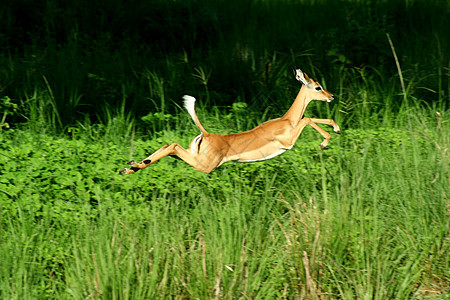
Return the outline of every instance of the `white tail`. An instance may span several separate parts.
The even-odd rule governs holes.
[[[195,109],[195,103],[196,99],[193,97],[188,95],[184,95],[183,98],[184,102],[184,106],[192,118],[197,127],[199,128],[202,133],[207,133],[207,132],[202,125],[199,120],[196,114]]]
[[[184,102],[184,106],[193,119],[194,119],[195,111],[195,103],[196,99],[193,97],[188,95],[184,95],[183,98]]]

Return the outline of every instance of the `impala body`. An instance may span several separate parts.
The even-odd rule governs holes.
[[[178,143],[167,144],[139,163],[134,161],[128,162],[132,167],[123,169],[119,172],[126,174],[130,174],[144,168],[166,156],[176,156],[192,166],[197,170],[205,173],[209,173],[227,161],[252,162],[270,159],[292,148],[305,126],[310,125],[324,137],[324,141],[320,145],[322,150],[328,145],[331,135],[320,127],[316,123],[331,125],[336,133],[340,133],[339,126],[331,119],[315,119],[303,117],[306,108],[312,100],[331,102],[333,99],[333,95],[321,87],[319,83],[311,79],[299,69],[295,69],[294,73],[297,80],[303,84],[294,102],[285,115],[280,118],[269,120],[248,131],[226,135],[214,134],[207,132],[199,120],[195,112],[195,98],[185,95],[183,104],[202,133],[194,138],[187,149],[182,148]]]

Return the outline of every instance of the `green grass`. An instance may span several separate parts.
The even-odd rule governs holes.
[[[0,184],[2,221],[1,234],[1,293],[4,298],[88,298],[237,298],[313,298],[320,295],[326,298],[404,299],[431,296],[436,298],[448,296],[449,245],[448,190],[449,183],[448,156],[449,119],[445,116],[440,119],[422,116],[420,127],[407,131],[403,128],[351,129],[332,139],[331,147],[320,153],[318,135],[307,130],[292,150],[273,160],[251,164],[226,164],[210,175],[200,174],[182,162],[168,158],[133,176],[121,176],[116,172],[125,163],[129,146],[110,139],[107,135],[94,141],[85,135],[79,138],[56,137],[12,130],[2,133],[0,162],[3,172]],[[177,132],[166,132],[159,140],[133,140],[134,156],[140,157],[160,144],[160,139],[171,139]]]
[[[0,299],[406,299],[447,299],[450,295],[450,243],[449,74],[448,3],[444,1],[253,1],[160,1],[128,3],[117,1],[80,2],[75,8],[60,1],[10,3],[0,8],[0,117]],[[342,129],[342,135],[333,134],[328,148],[320,152],[321,136],[308,126],[292,149],[273,159],[257,163],[239,164],[227,163],[208,175],[198,172],[183,162],[168,157],[131,176],[117,174],[132,159],[141,160],[164,144],[176,141],[186,147],[198,131],[181,105],[181,96],[188,93],[198,98],[196,109],[201,121],[211,133],[232,133],[246,130],[262,122],[284,114],[300,87],[290,71],[295,64],[335,95],[334,103],[311,103],[306,112],[307,117],[334,118]]]

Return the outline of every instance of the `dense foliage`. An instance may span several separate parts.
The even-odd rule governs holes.
[[[84,1],[19,1],[6,1],[0,8],[0,219],[0,298],[9,299],[238,299],[446,299],[449,295],[450,283],[449,56],[449,3],[445,1],[270,0],[210,1]],[[129,159],[141,160],[164,144],[176,141],[185,147],[198,132],[187,113],[181,107],[181,95],[190,94],[197,98],[197,114],[210,133],[230,133],[247,130],[259,123],[285,113],[300,87],[290,71],[295,64],[335,95],[334,103],[311,103],[305,115],[333,119],[342,127],[342,135],[333,134],[328,148],[320,152],[321,135],[307,127],[294,147],[280,156],[264,162],[241,164],[226,163],[207,176],[181,161],[167,157],[130,177],[117,174]]]

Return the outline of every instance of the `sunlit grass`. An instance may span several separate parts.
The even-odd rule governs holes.
[[[8,297],[33,298],[51,297],[100,298],[230,298],[241,297],[264,298],[339,298],[402,299],[431,295],[444,298],[448,284],[448,210],[448,117],[437,118],[420,115],[422,123],[408,133],[404,127],[388,129],[352,129],[333,139],[330,148],[321,153],[318,146],[321,140],[315,133],[307,131],[292,150],[270,161],[251,164],[226,164],[210,175],[199,173],[184,163],[168,158],[132,176],[121,176],[116,173],[125,161],[129,146],[120,144],[121,138],[107,135],[95,142],[81,132],[76,139],[58,138],[26,133],[3,133],[1,165],[6,175],[1,178],[2,239],[1,292]],[[136,156],[143,156],[160,142],[135,139]],[[414,120],[423,112],[416,110],[410,117]],[[171,134],[160,138],[175,138]]]

